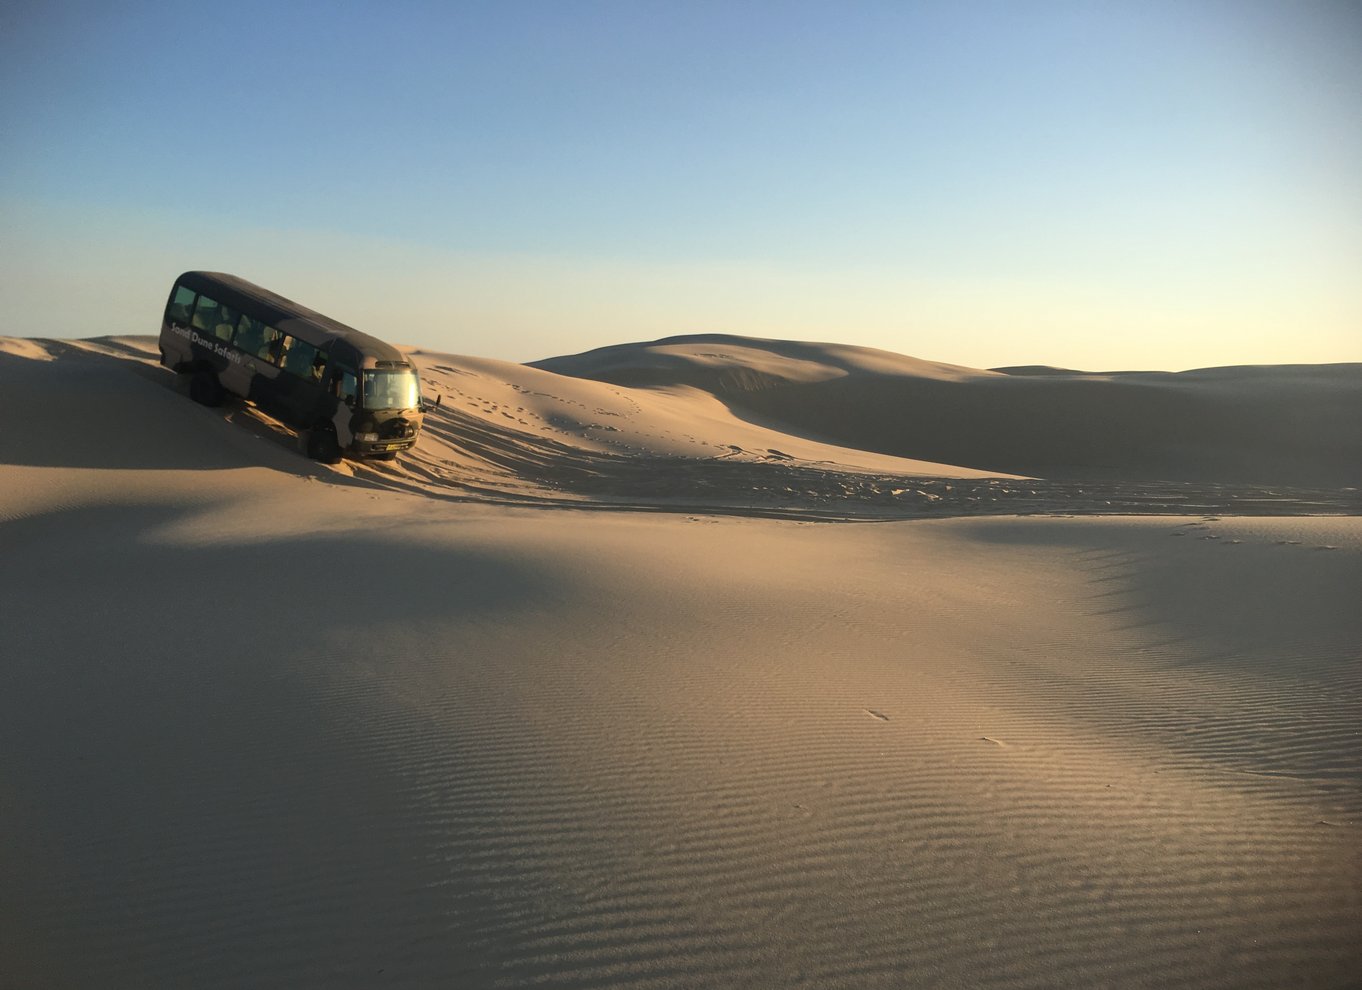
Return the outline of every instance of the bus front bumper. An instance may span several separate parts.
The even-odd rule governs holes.
[[[404,439],[384,439],[376,441],[362,441],[356,440],[351,447],[351,453],[356,456],[362,457],[408,450],[416,444],[416,438],[406,438]]]

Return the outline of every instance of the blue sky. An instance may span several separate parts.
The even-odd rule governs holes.
[[[0,333],[39,336],[153,333],[170,280],[188,267],[232,271],[392,340],[521,361],[616,342],[698,331],[833,340],[966,364],[1048,363],[1093,369],[1362,360],[1362,7],[1352,2],[718,3],[72,3],[18,1],[0,13]]]

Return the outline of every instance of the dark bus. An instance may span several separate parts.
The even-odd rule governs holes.
[[[397,348],[233,275],[208,272],[186,272],[176,280],[167,303],[159,338],[160,362],[178,374],[189,375],[189,396],[204,405],[217,406],[229,392],[247,400],[301,432],[309,457],[333,464],[345,456],[391,460],[415,443],[427,408],[421,397],[417,369]]]

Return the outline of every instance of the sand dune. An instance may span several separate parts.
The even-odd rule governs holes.
[[[1362,483],[1362,364],[1220,368],[1178,373],[1138,372],[1094,374],[1040,367],[986,371],[929,363],[869,349],[709,335],[621,346],[538,362],[535,366],[565,374],[635,386],[689,385],[719,397],[738,414],[779,422],[789,431],[881,453],[1016,474],[1089,479],[1150,479],[1262,484],[1351,485]]]
[[[1211,428],[1190,419],[1181,456],[1207,477],[1181,479],[1149,469],[1140,474],[1089,464],[1079,471],[1061,468],[1026,476],[976,468],[992,441],[952,452],[955,462],[883,454],[876,446],[885,436],[901,436],[900,419],[882,412],[883,384],[950,388],[1006,376],[849,347],[781,342],[704,343],[688,337],[684,344],[628,345],[532,366],[414,350],[428,393],[444,400],[415,451],[395,466],[348,463],[337,470],[367,484],[444,500],[596,508],[718,512],[821,519],[882,519],[988,513],[1043,514],[1236,512],[1241,514],[1362,513],[1362,497],[1351,483],[1362,441],[1353,436],[1330,441],[1342,454],[1304,446],[1262,453],[1274,482],[1246,483],[1224,464],[1270,442],[1246,419],[1237,454],[1204,439]],[[70,391],[68,416],[41,419],[12,442],[16,463],[61,464],[74,448],[93,463],[125,457],[139,463],[181,463],[154,436],[198,427],[177,414],[176,382],[155,365],[151,338],[105,338],[81,342],[14,341],[0,357],[23,369],[13,393],[39,405],[73,375],[86,382]],[[290,473],[318,470],[297,460],[298,437],[252,407],[236,404],[194,414],[222,421],[212,445],[194,444],[196,464],[255,463],[257,456]],[[846,381],[841,392],[813,392],[791,419],[817,420],[831,434],[842,421],[860,424],[838,442],[752,409],[763,395],[830,386]],[[1331,400],[1342,423],[1362,400],[1362,378],[1337,367],[1294,372],[1297,380],[1336,379],[1335,397],[1327,390],[1297,411],[1297,418],[1320,417]],[[1279,383],[1291,380],[1289,369],[1219,369],[1191,375],[1200,401],[1224,385],[1266,376]],[[943,430],[956,449],[968,436],[967,424],[992,413],[987,396]],[[1071,411],[1076,423],[1112,420],[1101,391],[1090,391],[1087,404]],[[1058,434],[1009,451],[1014,460],[1042,461]],[[71,420],[83,425],[73,442],[58,439]],[[1111,446],[1113,458],[1135,447],[1124,442]],[[102,411],[116,404],[117,420]]]
[[[1353,442],[1339,436],[1265,468],[1268,481],[1236,476],[1240,459],[1276,443],[1246,435],[1234,456],[1217,454],[1218,425],[1183,424],[1214,477],[1159,477],[1153,445],[1104,480],[1003,476],[946,459],[918,461],[871,449],[851,412],[837,429],[803,430],[791,401],[828,415],[860,385],[869,406],[918,387],[1053,390],[1062,375],[972,371],[850,348],[722,342],[641,345],[536,367],[418,352],[427,387],[444,399],[417,451],[393,465],[318,466],[301,457],[291,433],[247,406],[196,407],[155,362],[150,338],[0,344],[0,839],[0,985],[22,987],[1347,987],[1362,969],[1362,666],[1362,510],[1325,454]],[[1345,416],[1355,400],[1347,369],[1222,369],[1137,386],[1236,402],[1256,376],[1275,394],[1298,396],[1316,381]],[[1082,376],[1090,414],[1126,382]]]

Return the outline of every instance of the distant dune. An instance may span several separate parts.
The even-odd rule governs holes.
[[[738,415],[777,423],[802,436],[890,455],[997,472],[1045,477],[1355,486],[1362,484],[1362,364],[1218,368],[1178,373],[1152,372],[1090,373],[1040,367],[984,371],[934,363],[863,348],[707,335],[622,345],[536,362],[533,366],[558,373],[636,387],[690,386],[717,396]]]
[[[0,986],[20,988],[571,988],[815,990],[1355,987],[1362,968],[1362,664],[1362,505],[1355,490],[1304,485],[1356,469],[1328,459],[1357,441],[1333,433],[1293,456],[1229,416],[1251,394],[1276,409],[1302,401],[1294,429],[1322,432],[1327,404],[1356,412],[1356,368],[1219,369],[1175,375],[1000,374],[848,347],[710,338],[632,345],[533,366],[416,351],[426,393],[442,400],[417,448],[391,463],[312,463],[291,431],[244,403],[200,407],[156,360],[154,337],[74,341],[0,339]],[[1147,446],[1116,444],[1107,481],[1020,477],[968,465],[1043,466],[1043,452],[1133,429]],[[1168,463],[1230,478],[1257,452],[1279,484],[1157,480]],[[865,448],[924,451],[934,430],[940,463]],[[1075,473],[1096,470],[1086,451],[1067,451]],[[1006,450],[983,426],[1032,445]]]
[[[1022,366],[1001,367],[988,369],[995,372],[1015,376],[1044,376],[1067,375],[1086,375],[1086,372],[1044,365],[1028,365]]]

